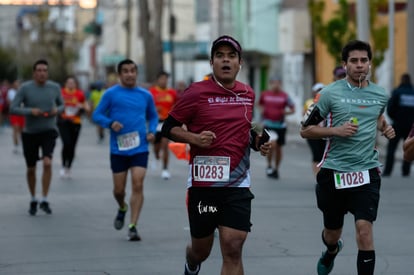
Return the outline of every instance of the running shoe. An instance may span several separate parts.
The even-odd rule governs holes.
[[[33,216],[36,215],[38,202],[37,201],[33,201],[30,203],[30,207],[28,213],[29,211],[29,214]]]
[[[161,174],[161,176],[164,180],[168,180],[171,176],[168,170],[163,170]]]
[[[324,252],[323,252],[317,264],[317,271],[318,275],[328,275],[332,270],[334,266],[334,261],[332,261],[332,263],[328,267],[323,264],[322,261],[324,257],[324,255],[328,252],[326,251]],[[340,239],[338,241],[338,249],[337,254],[342,250],[343,246],[343,241],[344,240]]]
[[[273,168],[269,167],[267,168],[266,169],[266,175],[270,176],[273,172]]]
[[[278,171],[276,170],[272,170],[274,171],[270,174],[268,174],[268,177],[278,179],[279,177]]]
[[[200,267],[201,267],[199,263],[199,266],[198,264],[196,270],[192,271],[189,270],[187,263],[185,265],[184,275],[198,275],[199,271],[200,271]]]
[[[49,203],[45,201],[44,201],[40,203],[39,208],[43,210],[46,214],[52,214],[52,211],[50,207],[49,208]]]
[[[65,170],[64,168],[61,168],[59,174],[60,174],[60,178],[62,179],[66,179],[66,175]]]
[[[125,216],[128,210],[128,205],[125,203],[124,209],[118,209],[118,211],[114,221],[114,226],[116,230],[119,230],[123,228],[124,224]]]
[[[135,225],[133,225],[129,227],[128,236],[128,240],[131,241],[140,241],[141,239],[141,237],[139,236]]]

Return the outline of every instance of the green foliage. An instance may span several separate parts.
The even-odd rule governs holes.
[[[17,79],[17,64],[15,61],[15,51],[14,49],[2,48],[0,46],[0,80],[9,80],[10,82],[16,79]]]
[[[339,0],[339,8],[327,22],[323,22],[322,17],[325,8],[325,4],[323,0],[310,0],[308,3],[308,7],[312,21],[314,34],[326,45],[328,52],[334,59],[337,65],[341,62],[341,52],[343,47],[347,42],[356,38],[356,23],[355,25],[356,19],[351,15],[349,6],[346,0]],[[387,5],[387,0],[369,0],[370,18],[370,30],[373,43],[373,57],[372,62],[375,68],[376,67],[381,64],[384,58],[384,54],[388,46],[388,26],[376,26],[378,9]]]
[[[373,41],[373,54],[372,63],[374,66],[374,68],[379,66],[383,61],[385,52],[388,48],[388,25],[380,26],[376,26],[378,12],[377,12],[379,8],[388,6],[388,0],[369,0],[370,14],[370,27],[371,37]]]
[[[322,14],[325,8],[325,4],[323,1],[311,0],[308,5],[313,25],[313,31],[327,47],[329,54],[334,58],[336,63],[341,63],[341,57],[340,53],[345,43],[355,38],[355,28],[349,24],[350,20],[349,7],[346,0],[340,0],[339,3],[340,7],[334,14],[330,20],[325,23],[322,19]]]

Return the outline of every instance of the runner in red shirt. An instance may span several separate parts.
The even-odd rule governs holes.
[[[177,142],[189,143],[191,147],[189,169],[187,206],[192,239],[187,248],[186,262],[184,275],[198,274],[202,262],[207,259],[214,241],[214,231],[218,227],[220,238],[220,243],[223,259],[221,274],[243,274],[243,267],[241,258],[243,245],[251,226],[250,217],[253,195],[250,191],[250,148],[259,149],[264,156],[270,150],[270,141],[258,147],[259,137],[251,131],[251,125],[255,96],[254,92],[251,87],[245,84],[235,80],[241,66],[241,46],[235,39],[229,36],[221,36],[213,42],[211,53],[212,77],[206,80],[191,84],[170,113],[163,126],[162,131],[163,135]],[[183,123],[187,126],[187,130],[182,128]]]
[[[19,115],[11,114],[9,116],[9,120],[13,130],[12,137],[14,146],[13,153],[18,154],[20,145],[21,137],[25,122],[25,119],[23,115]],[[12,84],[10,88],[7,93],[7,101],[10,106],[15,97],[20,84],[18,80],[15,80]]]
[[[295,104],[288,94],[281,89],[281,80],[275,76],[269,82],[270,89],[262,92],[259,100],[259,104],[262,108],[262,118],[264,127],[269,130],[277,133],[277,139],[273,144],[271,153],[268,156],[268,165],[266,172],[269,177],[278,178],[279,176],[279,167],[282,160],[282,147],[285,143],[285,140],[287,128],[285,117],[287,115],[293,114],[295,111]],[[272,167],[272,160],[274,160],[274,167]]]
[[[162,151],[162,165],[163,165],[161,177],[166,180],[170,179],[170,174],[168,170],[169,156],[169,151],[168,146],[169,140],[161,135],[161,129],[163,122],[168,116],[168,114],[171,110],[177,100],[177,92],[173,89],[167,87],[169,74],[163,71],[157,75],[156,85],[149,89],[153,96],[155,105],[157,109],[159,119],[159,123],[154,144],[154,153],[157,160],[160,158],[160,151]]]

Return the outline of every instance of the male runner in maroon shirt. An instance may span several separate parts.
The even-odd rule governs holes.
[[[262,155],[266,155],[271,147],[269,142],[259,146],[259,138],[251,129],[251,124],[255,94],[251,87],[245,84],[235,80],[241,66],[241,46],[235,39],[229,36],[221,36],[213,42],[211,53],[212,77],[206,80],[192,84],[186,91],[173,109],[164,123],[162,131],[164,135],[175,141],[191,144],[188,186],[188,211],[191,235],[191,242],[187,247],[185,271],[185,275],[198,274],[202,262],[209,256],[214,240],[214,231],[218,227],[220,238],[220,243],[223,259],[221,274],[243,274],[242,255],[242,247],[251,226],[250,220],[251,202],[254,196],[250,191],[250,148],[261,151]],[[182,128],[182,124],[187,125],[187,131]]]

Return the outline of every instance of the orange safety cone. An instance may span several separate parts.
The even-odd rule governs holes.
[[[174,142],[170,142],[168,145],[170,151],[175,155],[177,159],[185,160],[189,160],[190,158],[189,147],[190,146],[185,143]]]

